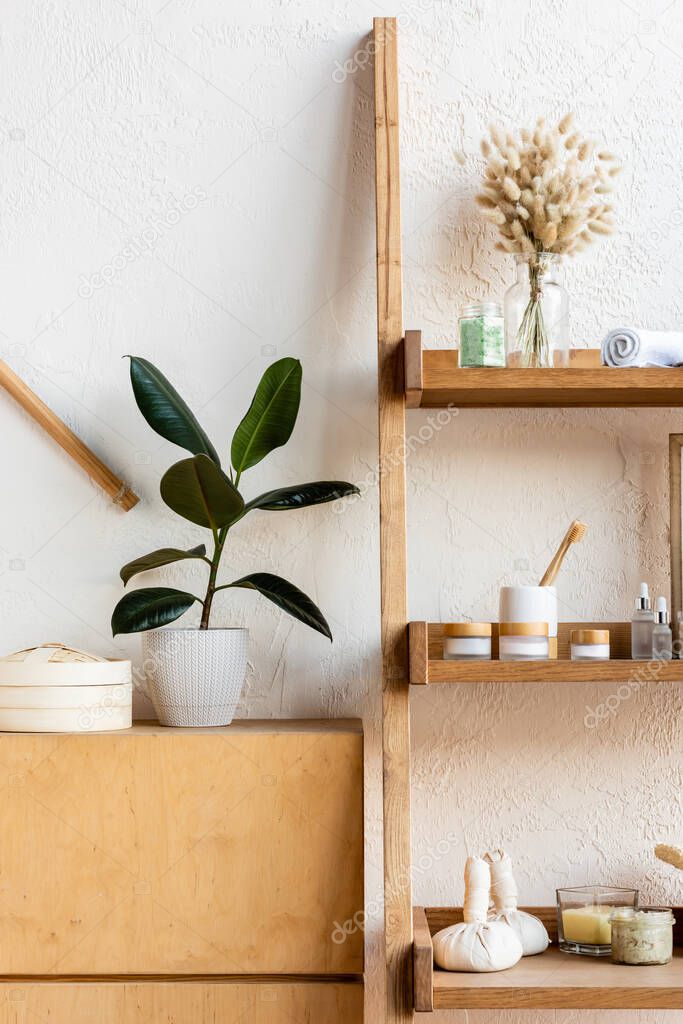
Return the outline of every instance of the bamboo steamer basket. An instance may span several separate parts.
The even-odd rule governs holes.
[[[0,731],[9,732],[44,733],[94,733],[123,730],[132,727],[132,709],[128,707],[109,708],[85,706],[81,708],[51,708],[47,709],[31,708],[0,708]]]
[[[24,732],[102,732],[129,728],[132,723],[132,680],[130,660],[110,661],[60,643],[49,643],[14,653],[0,659],[0,730]]]

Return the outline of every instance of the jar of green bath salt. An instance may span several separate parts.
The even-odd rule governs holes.
[[[459,321],[460,348],[459,363],[460,367],[505,367],[504,323],[501,304],[485,301],[484,303],[473,303],[463,307]]]

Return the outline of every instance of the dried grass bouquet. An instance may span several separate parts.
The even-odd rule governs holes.
[[[490,139],[482,140],[481,149],[486,161],[482,188],[476,198],[484,216],[498,227],[501,237],[496,247],[504,252],[529,254],[530,297],[518,331],[518,343],[526,365],[549,365],[549,340],[541,303],[544,276],[554,259],[544,254],[572,254],[582,251],[598,236],[610,235],[614,228],[613,207],[609,201],[614,178],[622,169],[611,152],[595,151],[595,145],[573,129],[573,116],[570,112],[553,128],[547,127],[544,118],[539,118],[534,130],[522,129],[517,138],[494,125],[489,129]]]

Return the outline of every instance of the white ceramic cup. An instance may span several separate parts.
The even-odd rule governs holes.
[[[501,587],[500,591],[499,612],[499,622],[548,622],[548,637],[557,637],[558,614],[557,609],[557,595],[555,586],[514,585]]]

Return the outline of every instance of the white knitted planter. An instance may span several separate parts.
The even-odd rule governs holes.
[[[246,672],[248,630],[244,628],[199,630],[164,628],[143,634],[144,667],[150,696],[161,725],[192,727],[228,725],[232,720],[243,688]]]

